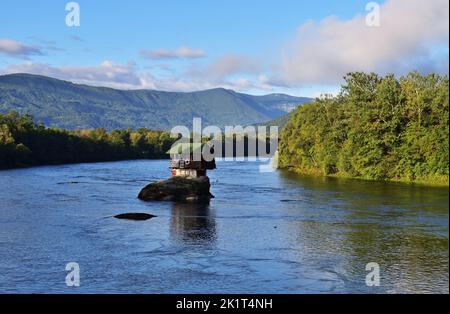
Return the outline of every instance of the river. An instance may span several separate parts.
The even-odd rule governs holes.
[[[294,293],[449,293],[448,249],[449,189],[396,183],[371,182],[343,179],[307,177],[281,171],[261,173],[257,162],[217,161],[217,170],[210,172],[214,198],[209,205],[190,205],[165,202],[146,203],[137,199],[138,191],[149,182],[170,176],[167,160],[102,163],[50,166],[0,171],[0,293]],[[66,287],[66,265],[74,261],[80,266],[80,287]],[[128,212],[143,212],[157,215],[153,219],[141,222],[118,220],[111,216]],[[379,264],[380,286],[366,286],[366,265],[371,262]]]

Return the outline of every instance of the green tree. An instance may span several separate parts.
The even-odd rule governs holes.
[[[341,175],[369,179],[390,180],[435,181],[448,184],[449,155],[448,151],[449,127],[449,90],[448,77],[432,74],[424,76],[415,71],[398,79],[392,74],[381,77],[373,73],[367,74],[358,72],[347,74],[339,96],[332,98],[318,99],[313,103],[299,107],[292,115],[281,135],[279,150],[279,160],[281,167],[290,168],[300,172],[327,175]]]

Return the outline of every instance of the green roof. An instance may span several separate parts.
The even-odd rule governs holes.
[[[173,146],[165,153],[173,155],[180,154],[186,155],[195,152],[201,152],[202,150],[203,144],[201,143],[179,143]]]

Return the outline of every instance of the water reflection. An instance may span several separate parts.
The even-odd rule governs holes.
[[[216,198],[208,205],[140,202],[135,196],[142,187],[143,169],[152,178],[164,178],[167,174],[167,160],[159,161],[138,161],[30,168],[0,172],[0,292],[41,293],[70,293],[64,282],[64,265],[71,260],[79,261],[89,273],[77,291],[81,293],[213,293],[344,293],[427,292],[448,293],[448,210],[448,189],[402,184],[301,176],[286,172],[259,173],[259,163],[243,162],[221,162],[217,170],[211,173],[212,191]],[[144,223],[103,218],[118,214],[119,209],[131,212],[148,212],[159,217]],[[368,288],[365,283],[365,264],[376,261],[381,266],[381,286]],[[79,184],[57,184],[72,181]]]
[[[328,264],[324,263],[324,268],[331,265],[345,278],[345,282],[362,287],[365,274],[365,264],[373,261],[379,263],[381,267],[384,292],[420,293],[448,291],[448,189],[396,183],[374,182],[347,179],[325,178],[317,178],[281,172],[282,183],[290,192],[285,195],[282,203],[286,209],[301,214],[304,218],[295,221],[293,230],[296,234],[298,246],[303,253],[314,260],[325,261],[332,256],[339,258]]]
[[[355,208],[367,208],[371,205],[385,205],[404,206],[410,209],[428,210],[439,213],[448,213],[448,205],[449,195],[447,187],[433,187],[415,184],[375,181],[370,181],[340,178],[307,176],[285,171],[280,171],[281,183],[291,188],[296,188],[300,187],[308,191],[314,192],[319,191],[326,194],[331,194],[336,199],[341,200],[350,201]],[[318,194],[321,197],[325,194]]]
[[[217,237],[216,230],[215,219],[211,213],[210,205],[204,203],[200,204],[180,203],[172,203],[171,215],[170,233],[173,240],[177,242],[182,242],[186,244],[203,245],[213,245],[216,241]]]

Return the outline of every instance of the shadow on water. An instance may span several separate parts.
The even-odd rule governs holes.
[[[170,235],[172,239],[177,242],[181,242],[185,244],[198,245],[214,245],[217,238],[215,220],[211,212],[210,205],[206,203],[202,203],[196,204],[192,203],[173,203],[171,209]]]
[[[284,171],[280,171],[281,182],[288,188],[294,187],[303,189],[307,191],[321,192],[318,196],[332,200],[340,200],[348,203],[353,209],[369,209],[373,206],[392,206],[409,210],[425,210],[436,213],[448,213],[448,204],[449,198],[448,187],[436,187],[403,183],[388,182],[326,177],[321,177],[305,176],[290,172]]]

